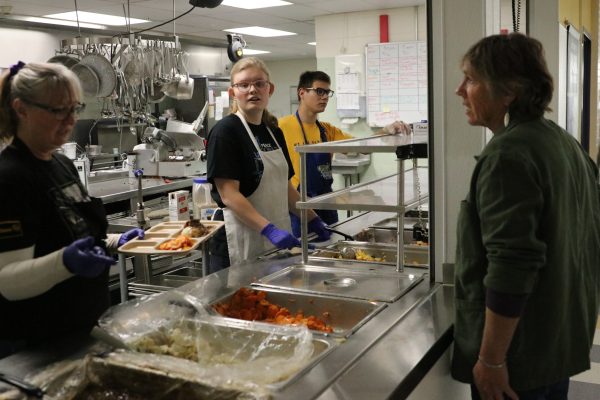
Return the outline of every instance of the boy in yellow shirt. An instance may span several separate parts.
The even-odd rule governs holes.
[[[289,154],[294,170],[294,175],[291,179],[293,186],[299,189],[300,183],[300,155],[294,150],[297,145],[312,144],[354,138],[351,135],[326,122],[318,121],[317,117],[327,106],[329,99],[335,92],[330,89],[331,79],[324,71],[305,71],[300,77],[297,91],[299,106],[296,113],[279,118],[279,126],[284,134]],[[331,192],[333,180],[331,169],[331,163],[332,153],[308,153],[307,158],[307,195],[312,197]],[[383,134],[410,133],[410,127],[403,122],[397,120],[374,134]],[[337,210],[314,210],[328,226],[338,221]],[[290,214],[292,221],[292,229],[295,236],[300,236],[300,226],[299,219],[294,215]]]

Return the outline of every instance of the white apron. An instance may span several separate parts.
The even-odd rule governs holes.
[[[263,163],[264,169],[261,179],[257,188],[247,199],[262,216],[281,229],[291,231],[288,202],[288,165],[281,149],[265,152],[261,151],[255,137],[239,110],[236,114],[241,120]],[[236,265],[247,261],[251,261],[273,247],[270,241],[256,231],[246,225],[228,208],[223,209],[229,256],[231,265]],[[274,143],[278,144],[268,126],[269,133],[273,139]]]

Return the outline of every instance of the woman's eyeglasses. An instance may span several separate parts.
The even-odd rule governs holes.
[[[66,107],[56,108],[45,105],[27,100],[23,100],[28,104],[46,111],[54,115],[57,120],[62,121],[74,114],[77,115],[84,111],[86,106],[85,103],[77,103],[70,107]]]
[[[258,90],[262,90],[268,88],[270,84],[270,82],[266,80],[255,80],[257,81],[247,82],[241,82],[233,84],[232,83],[232,87],[237,87],[240,92],[245,93],[249,91],[250,91],[251,86],[253,86]]]
[[[310,87],[312,88],[303,88],[306,90],[310,90],[315,91],[316,95],[320,97],[325,97],[323,96],[331,97],[334,95],[334,91],[330,89],[318,88],[314,88]]]

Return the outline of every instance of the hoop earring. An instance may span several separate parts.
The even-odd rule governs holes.
[[[504,114],[504,120],[503,118],[504,126],[504,127],[508,126],[508,125],[510,121],[510,115],[508,111]]]

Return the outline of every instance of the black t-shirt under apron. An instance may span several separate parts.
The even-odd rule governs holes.
[[[236,180],[240,182],[240,193],[247,197],[253,194],[259,185],[264,168],[261,158],[239,117],[234,114],[230,114],[217,123],[211,130],[208,138],[207,159],[207,179],[213,185],[211,195],[220,208],[224,206],[214,182],[214,178],[220,178]],[[249,127],[262,151],[273,151],[278,149],[282,150],[288,165],[288,179],[293,176],[293,169],[283,134],[279,128],[271,130],[275,138],[274,142],[265,124],[255,125],[248,123]],[[226,256],[227,249],[225,229],[221,229],[211,240],[211,253]],[[287,186],[281,190],[287,193]],[[217,214],[217,218],[222,218],[221,214]]]

